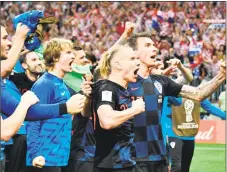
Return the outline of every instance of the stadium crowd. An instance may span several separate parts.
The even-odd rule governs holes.
[[[59,36],[72,40],[74,42],[79,42],[85,51],[95,55],[97,59],[100,59],[102,53],[112,46],[124,31],[126,21],[136,22],[136,32],[147,31],[152,33],[154,42],[159,49],[159,54],[162,59],[167,59],[174,56],[180,59],[186,66],[190,66],[193,70],[193,74],[197,79],[197,86],[204,78],[208,80],[216,75],[217,69],[220,65],[220,60],[225,59],[226,43],[225,45],[226,35],[225,21],[221,23],[216,21],[225,19],[226,13],[225,6],[225,2],[141,2],[137,3],[133,2],[31,2],[2,2],[1,16],[8,21],[7,26],[9,26],[9,33],[13,33],[11,19],[19,14],[32,9],[40,10],[44,11],[45,16],[55,16],[58,20],[57,24],[47,26],[45,29],[45,36],[44,40],[48,40],[54,37]],[[219,93],[223,90],[223,86],[219,92],[212,96],[212,101],[217,101]],[[216,20],[215,25],[204,21],[208,19]]]
[[[209,112],[225,120],[225,79],[223,75],[223,62],[226,58],[226,2],[26,2],[1,2],[1,17],[7,24],[1,24],[1,35],[3,27],[8,29],[2,32],[6,35],[2,39],[12,41],[12,47],[8,41],[1,45],[1,64],[3,64],[1,86],[4,93],[1,99],[3,105],[1,111],[6,117],[4,125],[11,119],[16,121],[15,115],[19,111],[23,117],[18,124],[11,124],[18,132],[13,138],[14,144],[9,143],[5,150],[6,159],[1,153],[7,143],[1,142],[0,158],[8,160],[6,167],[7,172],[22,170],[19,172],[41,171],[37,167],[42,168],[44,172],[57,171],[61,172],[93,170],[93,161],[94,159],[96,172],[117,171],[122,168],[125,172],[133,170],[140,172],[155,171],[166,172],[168,164],[163,161],[168,156],[168,151],[165,138],[165,132],[161,123],[161,112],[167,121],[172,111],[171,104],[179,106],[190,98],[200,102],[199,104]],[[47,42],[42,55],[33,51],[21,55],[18,62],[19,51],[22,47],[28,32],[27,28],[23,25],[18,24],[15,32],[12,22],[15,16],[31,10],[42,10],[45,17],[52,16],[57,20],[56,24],[43,24],[44,34],[43,42]],[[90,63],[96,67],[98,61],[99,76],[107,80],[102,80],[90,87],[91,81],[84,75],[82,66]],[[185,137],[169,136],[179,140],[189,139],[192,146],[188,154],[192,154],[188,161],[182,164],[182,172],[189,171],[190,165],[194,150],[194,135],[186,133]],[[25,73],[18,73],[4,67],[13,68],[15,64],[8,62],[10,58],[19,63]],[[180,168],[172,156],[172,171]],[[7,90],[16,98],[5,102],[4,98],[9,97]],[[147,74],[145,69],[151,69],[151,80],[145,78]],[[185,81],[180,80],[176,71],[180,71],[184,77]],[[192,121],[192,116],[186,112],[186,122]],[[149,99],[158,101],[157,106],[149,104]],[[135,50],[139,52],[140,64],[134,53]],[[136,35],[145,31],[150,34],[151,38],[146,35]],[[93,113],[92,120],[88,118],[92,106]],[[171,77],[175,82],[166,77],[154,75],[161,74]],[[134,117],[135,133],[131,130]],[[209,100],[213,103],[217,103],[220,109],[212,105]],[[12,48],[3,52],[4,46]],[[79,81],[70,85],[76,77]],[[9,140],[12,134],[1,140]],[[184,99],[175,99],[180,94]],[[144,147],[141,142],[150,143]],[[83,75],[77,75],[79,71],[82,70]],[[140,84],[142,79],[148,84]],[[147,41],[146,45],[142,48],[142,43]],[[122,45],[127,39],[128,45]],[[158,116],[149,117],[150,113]],[[112,144],[119,140],[112,149]],[[127,98],[129,93],[133,100]],[[24,112],[19,108],[26,107]],[[71,118],[71,114],[79,114]],[[29,167],[25,169],[25,161]],[[25,121],[20,129],[19,128],[25,118]],[[122,55],[127,49],[127,55]],[[147,121],[141,125],[141,120]],[[117,134],[110,131],[120,131]],[[152,54],[148,61],[148,54]],[[43,68],[45,60],[46,70]],[[195,87],[185,85],[189,83]],[[53,131],[51,127],[58,127]],[[126,151],[133,151],[132,155]],[[206,91],[203,85],[208,86]],[[130,91],[125,90],[126,85]],[[18,157],[14,156],[16,150]],[[112,157],[113,163],[108,159]],[[126,21],[130,21],[128,27]],[[145,137],[146,133],[151,136]],[[141,117],[136,115],[142,113]],[[2,57],[3,53],[8,54]],[[136,82],[135,86],[131,82]],[[104,156],[104,152],[109,154]],[[138,80],[134,79],[138,76]],[[7,103],[11,101],[15,103]]]

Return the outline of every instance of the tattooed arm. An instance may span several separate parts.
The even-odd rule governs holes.
[[[224,61],[221,66],[221,70],[220,71],[213,79],[206,83],[201,87],[194,87],[186,85],[183,85],[182,90],[181,88],[180,94],[181,96],[187,98],[199,101],[203,100],[208,97],[224,82],[226,78],[226,74],[225,63]]]

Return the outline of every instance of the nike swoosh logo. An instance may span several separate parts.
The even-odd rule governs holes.
[[[131,90],[134,90],[132,91],[139,89],[139,87],[135,87],[137,88],[131,88]]]
[[[65,92],[61,93],[62,96],[66,95],[65,94]]]

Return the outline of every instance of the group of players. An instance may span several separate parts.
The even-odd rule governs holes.
[[[179,96],[197,101],[202,101],[211,95],[227,78],[224,61],[217,76],[202,86],[196,87],[184,85],[158,73],[151,72],[160,65],[156,60],[158,50],[148,33],[134,33],[135,24],[127,22],[125,30],[118,41],[103,55],[94,73],[94,81],[85,80],[81,86],[81,93],[71,93],[63,80],[65,74],[72,72],[72,65],[75,59],[75,51],[71,41],[59,38],[54,38],[46,42],[43,54],[46,68],[46,72],[34,83],[31,89],[22,96],[18,90],[7,85],[7,77],[12,71],[19,56],[29,29],[24,25],[18,24],[12,44],[8,41],[5,25],[1,23],[1,72],[2,76],[1,85],[1,112],[9,117],[1,121],[1,140],[8,140],[18,130],[24,119],[28,121],[26,128],[27,136],[26,171],[39,172],[129,172],[167,172],[169,164],[166,141],[161,122],[163,107],[163,101],[166,96],[177,97]],[[173,59],[168,62],[178,68],[185,80],[191,80],[191,75],[188,69],[184,67],[178,59]],[[18,92],[16,97],[11,94],[12,89]]]

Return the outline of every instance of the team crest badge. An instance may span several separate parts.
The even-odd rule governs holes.
[[[175,148],[176,143],[175,142],[171,142],[170,145],[172,148]]]

